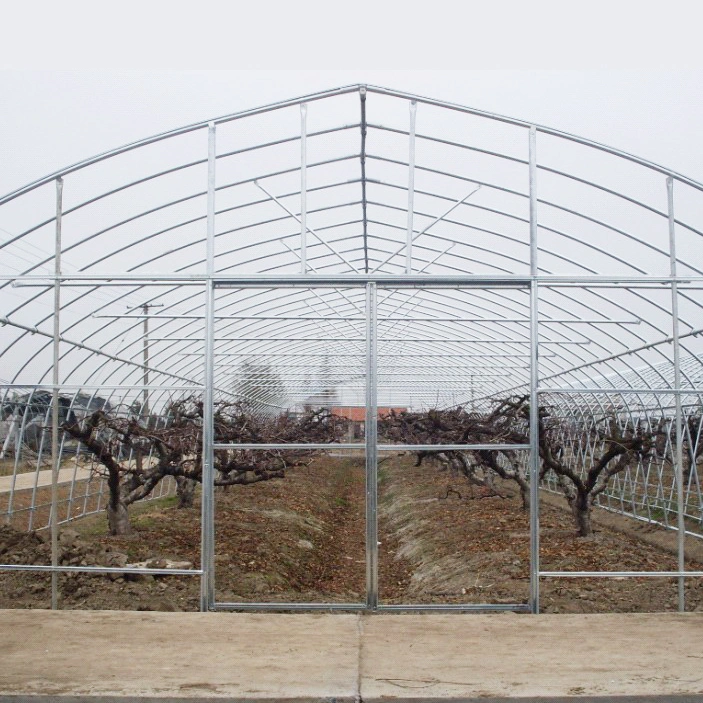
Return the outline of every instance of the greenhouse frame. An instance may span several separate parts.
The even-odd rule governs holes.
[[[0,243],[3,296],[0,344],[3,419],[0,509],[6,522],[51,532],[55,551],[52,565],[0,564],[0,570],[35,570],[56,573],[121,571],[120,567],[61,566],[55,557],[58,525],[104,508],[106,489],[85,449],[63,431],[63,422],[101,410],[169,423],[167,409],[177,398],[202,398],[202,562],[193,569],[137,569],[137,573],[198,577],[201,610],[511,610],[538,613],[542,580],[564,578],[674,578],[678,584],[678,609],[685,610],[684,584],[703,574],[686,568],[686,541],[703,538],[703,498],[699,468],[703,378],[703,246],[703,184],[633,155],[545,126],[381,87],[352,85],[219,117],[131,143],[60,170],[0,198],[0,226],[13,234]],[[358,603],[227,602],[216,598],[214,455],[219,451],[332,450],[366,457],[366,598]],[[512,604],[386,604],[379,597],[378,458],[393,452],[494,451],[502,449],[520,454],[530,487],[530,579],[527,602]],[[675,531],[678,541],[677,570],[638,572],[545,571],[540,566],[539,495],[559,491],[557,476],[540,474],[539,412],[547,407],[575,432],[604,423],[659,432],[659,448],[615,475],[598,499],[599,507]],[[527,399],[527,442],[444,444],[388,441],[378,435],[379,408],[488,410],[499,400],[517,396]],[[258,417],[293,415],[311,407],[363,408],[361,435],[330,443],[229,443],[216,441],[213,426],[218,401],[242,402]],[[574,469],[587,471],[595,445],[573,441]],[[173,478],[164,478],[149,498],[174,492]]]

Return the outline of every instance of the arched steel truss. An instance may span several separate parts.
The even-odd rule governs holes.
[[[263,414],[318,403],[366,406],[368,481],[373,486],[378,445],[373,429],[377,406],[429,407],[462,404],[479,408],[510,394],[529,394],[533,415],[540,402],[579,421],[614,411],[624,421],[668,422],[670,461],[658,467],[657,518],[679,530],[680,601],[683,608],[684,533],[701,525],[701,491],[696,463],[683,486],[682,453],[696,449],[700,437],[685,436],[685,418],[701,414],[703,248],[702,185],[682,175],[621,151],[543,126],[380,87],[353,85],[201,122],[136,142],[70,166],[0,198],[0,227],[9,235],[0,243],[2,300],[0,351],[4,407],[47,391],[76,408],[98,401],[159,411],[174,397],[202,392],[210,409],[217,398],[241,398]],[[204,491],[203,522],[202,606],[214,608],[211,491]],[[375,487],[369,489],[367,546],[368,608],[377,608]],[[610,506],[654,520],[648,493],[622,489],[606,498]],[[31,415],[8,412],[3,450],[22,446]],[[538,517],[532,515],[532,579],[529,609],[539,609]],[[56,457],[61,438],[55,426],[53,442],[43,433],[36,472],[51,443]],[[620,480],[632,487],[653,469],[649,465]],[[535,429],[524,453],[537,468]],[[206,417],[205,441],[213,452],[212,432]]]

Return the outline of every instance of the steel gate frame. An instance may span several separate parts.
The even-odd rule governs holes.
[[[537,424],[537,284],[532,277],[510,276],[495,278],[476,276],[438,277],[412,275],[398,276],[361,274],[352,276],[305,275],[280,277],[213,277],[208,284],[205,359],[206,378],[214,369],[215,290],[226,288],[276,288],[365,287],[366,323],[365,441],[361,443],[219,443],[214,441],[214,410],[213,383],[206,383],[203,413],[203,445],[201,610],[274,611],[365,611],[369,612],[408,611],[472,611],[485,612],[508,611],[539,613],[539,454]],[[530,442],[526,444],[388,444],[379,442],[377,430],[378,352],[377,289],[416,288],[509,288],[529,291],[531,306],[530,342],[531,369]],[[378,561],[378,452],[415,451],[441,452],[447,450],[499,450],[528,451],[530,455],[530,586],[528,603],[498,604],[415,604],[385,605],[379,602]],[[313,449],[327,450],[335,447],[344,450],[363,450],[365,454],[366,508],[366,598],[364,603],[219,602],[215,599],[215,578],[214,450]]]

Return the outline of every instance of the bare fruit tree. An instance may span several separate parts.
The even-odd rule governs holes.
[[[65,432],[82,443],[98,462],[100,472],[107,480],[109,491],[107,510],[109,531],[113,535],[129,533],[130,528],[128,508],[133,503],[148,496],[163,478],[170,475],[177,479],[182,507],[192,503],[194,485],[202,482],[202,436],[203,404],[200,398],[189,398],[172,404],[168,411],[168,421],[164,427],[146,427],[134,417],[124,417],[102,411],[94,412],[83,420],[64,423]],[[300,416],[281,415],[273,417],[254,416],[239,404],[223,402],[216,404],[214,418],[214,438],[217,443],[326,443],[338,441],[346,432],[347,420],[332,415],[326,410],[309,411]],[[288,468],[309,464],[317,452],[310,450],[253,450],[227,449],[214,452],[215,486],[246,485],[275,478],[283,478]]]
[[[593,505],[614,476],[641,461],[645,461],[654,453],[659,430],[645,423],[622,422],[616,415],[607,415],[586,427],[567,425],[552,408],[539,407],[539,425],[540,481],[551,471],[556,475],[557,484],[567,500],[579,537],[592,534],[591,516]],[[418,412],[392,413],[379,421],[379,430],[389,441],[436,444],[529,444],[530,407],[527,396],[499,400],[490,412],[467,412],[462,408]],[[465,477],[472,484],[487,486],[494,494],[501,495],[493,480],[494,474],[519,486],[523,509],[529,509],[529,465],[526,451],[503,449],[449,450],[442,452],[417,452],[417,465],[429,456],[434,456]]]
[[[441,410],[435,409],[424,412],[391,413],[379,421],[379,430],[389,441],[438,444],[523,444],[528,442],[529,428],[523,414],[523,407],[503,400],[489,413],[468,412],[461,407]],[[448,450],[440,452],[417,451],[417,466],[426,459],[434,457],[444,466],[465,477],[470,484],[486,487],[495,495],[503,496],[494,481],[496,475],[507,481],[515,482],[520,490],[523,506],[529,509],[529,494],[528,465],[524,458],[524,452],[506,449],[488,449],[484,450]]]
[[[637,462],[647,460],[655,450],[656,433],[648,425],[637,423],[633,426],[629,423],[621,427],[616,415],[607,415],[587,428],[570,431],[571,438],[568,443],[564,441],[564,430],[559,420],[552,420],[545,414],[541,414],[539,426],[540,452],[543,468],[554,473],[557,478],[557,484],[565,497],[573,515],[578,535],[584,537],[592,534],[591,513],[597,497],[604,492],[612,478]],[[575,453],[589,456],[589,461],[573,461]]]
[[[593,507],[598,496],[605,491],[612,478],[638,462],[647,460],[655,451],[658,430],[647,422],[618,417],[615,413],[607,413],[586,425],[580,425],[565,421],[556,410],[540,405],[538,415],[539,450],[541,463],[540,480],[551,471],[556,475],[557,484],[565,497],[573,516],[578,535],[584,537],[592,534],[591,516]],[[514,422],[525,424],[529,418],[529,404],[527,396],[505,400],[499,406],[500,412]],[[524,436],[527,443],[529,425],[527,423]]]

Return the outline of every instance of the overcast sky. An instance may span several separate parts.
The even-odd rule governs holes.
[[[588,2],[555,0],[435,1],[422,4],[361,0],[349,5],[317,1],[243,3],[220,0],[121,0],[120,4],[79,0],[26,0],[4,6],[0,51],[0,193],[4,193],[71,163],[127,142],[185,124],[337,86],[365,82],[442,99],[543,124],[618,147],[703,180],[703,133],[700,114],[703,91],[703,56],[700,51],[699,4],[691,0],[669,0],[666,4],[642,0],[592,0]]]

